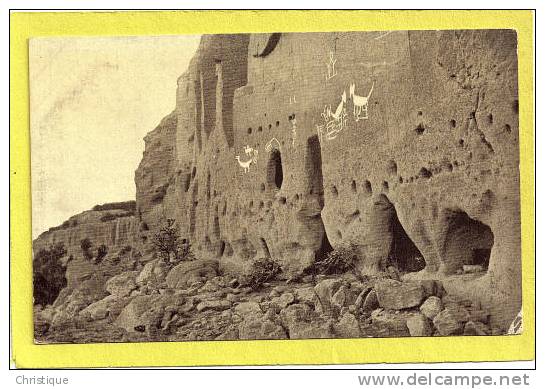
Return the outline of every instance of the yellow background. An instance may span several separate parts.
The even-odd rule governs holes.
[[[535,330],[534,257],[535,239],[534,216],[534,102],[533,11],[202,11],[198,12],[180,11],[127,12],[15,13],[10,14],[10,114],[11,286],[11,319],[13,358],[17,367],[185,366],[198,365],[245,365],[407,362],[504,361],[534,359]],[[485,28],[515,29],[518,33],[521,198],[524,332],[521,336],[481,337],[455,337],[250,341],[233,341],[64,345],[33,345],[30,166],[29,115],[28,38],[43,36],[97,36],[146,35],[302,31],[353,31],[451,29],[480,29]]]

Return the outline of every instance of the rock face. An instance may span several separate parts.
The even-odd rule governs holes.
[[[91,252],[94,256],[99,245],[105,245],[110,253],[128,246],[135,246],[138,229],[138,221],[135,215],[135,203],[130,201],[123,203],[115,203],[99,205],[90,210],[71,217],[60,226],[54,227],[43,233],[33,241],[33,250],[36,254],[41,248],[47,248],[52,244],[62,242],[67,250],[65,260],[72,256],[76,259],[82,257],[81,241],[88,238],[92,244]]]
[[[116,245],[125,240],[137,242],[145,253],[154,232],[168,217],[176,220],[181,237],[190,242],[196,258],[218,260],[220,273],[241,274],[255,259],[270,258],[279,263],[286,278],[297,276],[330,250],[353,244],[361,258],[356,267],[361,274],[375,274],[384,269],[407,278],[442,280],[446,292],[455,292],[480,301],[497,325],[507,327],[521,307],[518,113],[516,32],[504,30],[422,31],[253,34],[205,36],[187,71],[178,79],[176,107],[145,139],[144,155],[136,173],[136,216],[117,219],[82,230],[56,231],[39,242],[66,240],[71,248],[88,234]],[[422,304],[426,291],[412,290],[414,301],[397,304],[406,298],[378,288],[368,309],[376,309],[376,301],[395,310]],[[322,310],[336,311],[336,304],[351,304],[344,292],[333,298],[340,285],[315,289]],[[332,333],[329,324],[318,323],[313,330],[290,328],[290,333],[320,337]],[[251,324],[242,333],[247,339],[265,332],[281,337],[283,332]],[[175,278],[173,271],[165,279],[171,288],[188,284],[181,271]],[[450,333],[452,316],[438,314],[434,319]],[[389,313],[375,313],[374,321],[394,322]],[[464,266],[482,266],[483,272],[463,274]],[[408,334],[404,320],[393,327]],[[463,324],[455,326],[454,332],[463,331]]]
[[[483,299],[483,304],[511,320],[520,308],[520,254],[518,144],[518,116],[516,34],[511,31],[396,31],[379,38],[381,33],[264,34],[221,36],[205,36],[188,70],[179,79],[176,109],[146,139],[146,152],[136,175],[138,213],[148,230],[171,214],[179,222],[183,235],[202,256],[220,258],[220,268],[236,272],[250,260],[270,256],[281,264],[285,274],[298,274],[325,250],[354,242],[364,258],[358,266],[364,273],[376,272],[385,260],[395,257],[399,271],[424,271],[431,278],[452,277],[466,265],[481,265],[485,270],[459,288]],[[140,233],[147,240],[145,227]]]

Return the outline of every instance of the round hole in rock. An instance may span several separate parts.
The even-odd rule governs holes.
[[[367,195],[372,195],[372,186],[370,181],[368,180],[366,180],[363,185],[364,190]]]
[[[394,160],[390,160],[387,165],[386,170],[389,175],[394,176],[397,174],[397,164]]]
[[[248,134],[251,134],[252,133],[252,129],[250,126],[247,131]]]
[[[275,148],[270,154],[270,158],[267,167],[267,182],[269,186],[277,189],[281,188],[283,181],[283,172],[281,154],[279,150]]]

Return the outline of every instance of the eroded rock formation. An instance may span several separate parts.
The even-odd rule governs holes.
[[[138,208],[145,224],[153,226],[168,215],[175,215],[185,235],[201,255],[221,258],[222,267],[231,271],[259,257],[270,256],[281,263],[285,274],[298,274],[325,250],[352,243],[361,248],[361,271],[376,272],[389,260],[416,278],[452,278],[452,287],[481,297],[486,305],[506,308],[512,316],[520,307],[520,238],[518,148],[518,112],[516,34],[512,31],[401,31],[388,33],[341,33],[215,36],[205,37],[188,71],[179,79],[177,109],[161,126],[161,147],[177,146],[171,151],[154,148],[155,131],[148,136],[145,156],[137,173]],[[485,273],[476,277],[455,277],[464,265],[481,265]],[[160,213],[144,193],[163,193]],[[145,168],[160,176],[151,186],[141,176]]]
[[[218,261],[221,274],[241,274],[257,259],[270,258],[281,264],[283,277],[294,280],[318,259],[334,249],[350,245],[358,249],[360,274],[377,274],[392,266],[406,280],[440,280],[447,292],[471,300],[491,313],[491,323],[505,328],[521,309],[521,285],[517,68],[517,35],[511,30],[477,30],[473,31],[421,31],[254,34],[204,36],[188,70],[178,79],[176,108],[145,139],[145,153],[136,173],[136,215],[123,231],[133,231],[131,238],[145,253],[152,235],[167,218],[175,219],[182,238],[188,240],[197,258]],[[427,334],[433,330],[425,315],[411,321],[411,332]],[[444,314],[433,321],[446,334],[455,315]],[[62,237],[79,243],[80,235]],[[376,308],[377,298],[375,294],[369,306]],[[384,320],[384,313],[376,312],[376,320]],[[466,319],[456,322],[460,332]],[[251,333],[265,330],[251,327]]]

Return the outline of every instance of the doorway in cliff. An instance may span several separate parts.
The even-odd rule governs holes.
[[[305,163],[304,167],[307,181],[307,197],[309,200],[306,205],[306,213],[308,217],[318,218],[317,222],[310,224],[316,228],[321,228],[322,236],[320,247],[315,253],[315,260],[319,261],[327,256],[333,249],[328,238],[321,215],[321,212],[324,206],[324,188],[322,168],[322,162],[321,147],[318,136],[315,135],[308,138]]]
[[[281,154],[278,149],[274,149],[270,154],[270,158],[267,167],[267,182],[269,187],[277,190],[281,188],[283,182],[283,178],[284,174],[283,171]]]
[[[443,271],[448,274],[467,272],[473,273],[486,272],[488,269],[491,251],[494,243],[494,236],[491,228],[487,225],[477,220],[473,219],[465,212],[461,210],[448,210],[445,217],[446,227],[446,231],[443,254]]]
[[[405,230],[398,217],[397,212],[394,206],[384,194],[381,194],[374,203],[372,212],[370,213],[368,222],[373,226],[373,233],[369,234],[375,239],[376,252],[380,252],[387,253],[386,261],[378,266],[384,269],[389,266],[394,266],[401,273],[417,272],[423,270],[426,264],[422,254]],[[378,248],[382,244],[382,249]]]

